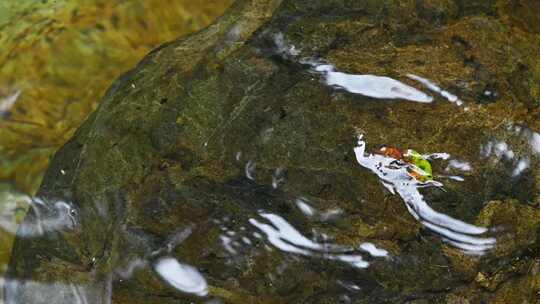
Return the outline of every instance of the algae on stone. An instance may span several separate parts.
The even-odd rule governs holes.
[[[50,158],[59,147],[65,143],[90,112],[94,110],[105,90],[116,77],[130,68],[152,49],[158,45],[206,26],[226,8],[232,1],[144,1],[35,1],[21,0],[2,3],[0,22],[0,100],[16,92],[21,92],[17,101],[8,113],[0,113],[0,180],[15,182],[18,188],[28,193],[34,193],[37,189]]]
[[[537,200],[539,155],[529,137],[539,130],[535,87],[538,83],[538,34],[515,25],[512,15],[502,1],[355,1],[239,0],[214,24],[199,33],[168,43],[148,54],[142,62],[115,82],[96,109],[63,148],[56,153],[38,194],[49,199],[62,198],[74,203],[80,222],[76,230],[60,232],[60,239],[17,239],[9,279],[26,278],[75,283],[112,283],[112,303],[208,301],[176,291],[152,273],[151,262],[161,255],[170,255],[200,270],[210,286],[210,296],[233,302],[240,297],[254,303],[329,303],[341,300],[356,303],[429,303],[532,302],[537,294],[538,210],[530,206]],[[402,200],[381,185],[377,177],[357,164],[353,151],[358,132],[368,138],[370,149],[386,143],[422,152],[445,152],[473,168],[464,173],[465,183],[448,178],[452,171],[447,160],[432,161],[434,178],[444,182],[444,188],[422,188],[421,193],[433,208],[465,221],[492,227],[500,246],[482,258],[469,256],[449,246],[411,217]],[[280,215],[305,235],[357,249],[360,242],[373,242],[391,253],[391,259],[370,258],[368,268],[360,269],[320,256],[309,257],[282,252],[266,239],[250,238],[251,245],[227,248],[223,235],[251,237],[262,212]],[[416,103],[399,100],[375,99],[324,85],[324,76],[312,70],[311,61],[325,62],[349,74],[371,74],[391,77],[422,90],[428,90],[406,74],[428,78],[463,99],[461,107],[432,92],[434,103]],[[300,198],[310,202],[322,216],[306,216],[295,203]],[[137,261],[147,261],[130,276],[120,279],[117,275]],[[528,167],[516,172],[520,159],[528,159]],[[31,290],[22,290],[17,296],[32,296]],[[516,73],[528,80],[516,84]],[[74,279],[64,274],[71,269],[77,274]],[[43,253],[52,246],[60,251]],[[177,244],[178,234],[187,235]],[[36,218],[32,212],[26,221]]]

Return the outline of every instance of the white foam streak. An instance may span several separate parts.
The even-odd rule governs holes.
[[[388,255],[388,251],[385,251],[387,250],[377,248],[374,244],[366,242],[360,245],[360,249],[361,249],[367,252],[372,256],[377,257],[387,257]]]
[[[461,182],[465,180],[463,177],[459,176],[452,175],[450,176],[445,176],[448,178],[452,180],[453,180]]]
[[[224,235],[221,235],[220,238],[224,247],[228,252],[232,254],[236,254],[237,253],[235,249],[232,246],[232,240],[231,238]]]
[[[409,212],[426,227],[442,235],[455,240],[449,243],[453,244],[457,241],[464,246],[458,247],[468,251],[474,251],[471,246],[481,247],[482,250],[486,250],[494,246],[496,240],[493,238],[476,238],[469,236],[482,234],[488,232],[487,228],[469,224],[434,210],[428,205],[418,190],[420,187],[438,186],[439,187],[443,185],[437,181],[420,182],[410,176],[407,171],[407,164],[396,165],[395,159],[377,154],[365,154],[366,144],[362,136],[359,136],[357,145],[354,149],[357,161],[361,166],[368,169],[377,175],[385,187],[398,194],[404,201]]]
[[[85,304],[110,304],[112,297],[110,276],[106,276],[102,281],[79,283],[69,283],[57,281],[55,282],[43,282],[31,280],[14,279],[12,278],[5,280],[0,277],[0,287],[3,287],[5,303],[62,303]]]
[[[282,240],[282,235],[280,231],[269,225],[260,222],[255,219],[250,219],[249,222],[256,227],[266,234],[268,240],[271,244],[279,249],[287,252],[294,253],[302,255],[311,255],[308,250],[297,247]]]
[[[254,162],[250,161],[247,162],[245,166],[245,175],[248,179],[253,180],[255,180],[254,175],[256,167],[256,165]]]
[[[434,98],[414,88],[394,79],[388,77],[371,75],[367,74],[361,75],[349,74],[335,71],[334,66],[327,64],[315,65],[315,71],[322,73],[325,76],[327,85],[340,87],[349,92],[379,99],[403,99],[423,103],[430,103]]]
[[[336,255],[328,255],[327,258],[331,260],[335,260],[344,262],[348,263],[354,267],[359,268],[367,268],[369,265],[369,263],[363,259],[360,255],[354,255],[338,254]]]
[[[76,211],[74,207],[69,203],[61,201],[53,202],[46,202],[37,197],[33,198],[26,196],[20,196],[16,198],[9,197],[4,201],[2,201],[3,205],[0,216],[0,227],[9,233],[16,234],[20,237],[25,238],[41,237],[44,233],[52,231],[70,230],[74,229],[78,222],[75,215]],[[30,208],[33,209],[34,216],[30,218],[26,217],[24,221],[20,224],[16,223],[17,212],[21,209],[26,210]],[[18,203],[23,205],[18,207]]]
[[[421,83],[425,86],[430,90],[435,92],[439,94],[449,101],[449,102],[454,103],[459,106],[463,105],[463,101],[459,99],[456,95],[452,94],[449,92],[440,88],[436,83],[428,79],[412,74],[407,74],[407,78],[408,77]]]
[[[460,249],[464,250],[464,253],[468,254],[472,254],[479,255],[486,253],[486,251],[494,247],[492,246],[494,245],[473,245],[465,243],[454,241],[449,239],[443,238],[443,241],[451,245]]]
[[[446,160],[450,158],[451,156],[450,154],[443,152],[439,153],[433,153],[425,155],[423,155],[425,158],[430,159],[441,159]]]
[[[527,158],[523,158],[519,160],[516,166],[513,170],[512,173],[512,177],[516,177],[520,175],[522,172],[528,168],[530,164],[530,160]]]
[[[285,180],[284,175],[284,169],[282,168],[277,168],[272,176],[272,187],[275,189],[277,189],[280,183],[281,183]]]
[[[353,249],[346,246],[342,246],[331,244],[323,244],[317,243],[305,237],[284,219],[277,215],[269,213],[260,213],[259,215],[270,222],[270,224],[263,223],[256,219],[250,219],[249,222],[266,234],[267,240],[275,247],[283,251],[300,255],[318,257],[347,263],[354,267],[361,268],[368,267],[369,263],[363,259],[362,255],[342,253]],[[368,248],[370,253],[379,254],[373,256],[379,256],[385,250],[379,249],[375,250],[371,247],[364,245],[364,247]]]
[[[483,148],[483,155],[486,157],[490,157],[488,156],[494,155],[499,158],[513,159],[515,155],[515,153],[509,147],[507,143],[503,141],[499,141],[491,140]]]
[[[0,113],[6,112],[10,110],[16,102],[18,99],[21,93],[20,89],[13,94],[5,98],[1,99],[0,100]]]
[[[168,256],[157,261],[154,267],[155,271],[167,282],[172,286],[183,292],[194,294],[200,296],[206,296],[208,293],[208,286],[206,281],[197,269],[189,265],[180,263],[174,258]]]
[[[449,161],[448,166],[446,169],[446,171],[448,171],[453,168],[457,169],[461,171],[471,171],[472,169],[470,163],[453,159]]]
[[[529,142],[532,148],[536,154],[540,154],[540,134],[536,132],[532,132],[531,130],[531,136],[530,134]]]
[[[270,221],[278,230],[279,237],[285,236],[286,240],[293,244],[314,250],[324,250],[323,246],[312,241],[305,237],[284,219],[278,215],[267,213],[268,214],[262,213],[260,216]]]
[[[468,235],[457,233],[446,228],[441,227],[425,221],[422,221],[422,224],[441,235],[453,240],[468,243],[472,245],[477,245],[481,246],[486,245],[490,246],[489,248],[493,247],[496,242],[496,238],[483,238],[473,237]]]
[[[519,125],[509,124],[508,126],[509,130],[513,130],[517,136],[517,134],[518,134],[522,136],[524,139],[528,141],[532,151],[535,154],[540,154],[540,134],[526,127],[523,127]]]
[[[297,199],[295,203],[302,213],[309,217],[310,217],[314,216],[316,212],[314,208],[307,203],[304,199],[300,198],[301,199]]]
[[[414,186],[413,187],[409,186],[396,188],[398,193],[406,203],[411,204],[411,207],[415,210],[419,217],[427,221],[443,227],[447,227],[455,231],[468,234],[482,234],[487,232],[487,228],[475,226],[454,218],[442,213],[440,213],[432,209],[425,201],[422,196]]]

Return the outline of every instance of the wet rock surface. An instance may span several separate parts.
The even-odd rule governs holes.
[[[18,0],[14,1],[3,1],[0,5],[0,80],[0,182],[10,182],[17,188],[29,194],[35,194],[40,184],[51,157],[72,135],[89,114],[96,109],[100,99],[113,80],[119,75],[130,69],[150,51],[161,44],[205,27],[225,10],[233,0],[210,1],[164,0],[126,1],[118,0],[109,1],[97,0],[62,0],[46,1]]]
[[[161,44],[205,27],[225,10],[232,1],[150,0],[131,1],[115,0],[60,0],[48,1],[19,0],[0,2],[0,101],[0,274],[2,278],[8,263],[16,225],[28,207],[28,195],[35,195],[52,156],[73,134],[91,112],[97,108],[99,100],[115,78],[130,69],[150,51]]]
[[[327,303],[535,303],[540,289],[538,233],[540,228],[539,187],[540,126],[538,85],[540,77],[539,38],[531,17],[519,6],[535,5],[530,1],[390,1],[317,1],[239,0],[218,22],[198,33],[161,46],[113,84],[95,112],[55,156],[38,194],[46,203],[31,209],[16,239],[6,293],[8,303],[41,303],[44,294],[54,292],[58,303],[73,303],[78,298],[94,303]],[[367,154],[384,143],[425,153],[444,152],[449,156],[430,159],[437,186],[426,186],[410,177],[406,181],[419,185],[412,194],[384,181],[385,174],[405,167],[368,168],[354,155],[360,134],[365,141]],[[431,208],[461,221],[489,228],[488,235],[497,239],[496,246],[481,256],[468,254],[445,239],[445,220],[436,230],[427,224],[437,218],[415,209],[408,196],[421,196]],[[55,228],[30,236],[22,234],[47,216],[57,219]],[[332,66],[321,72],[319,65]]]

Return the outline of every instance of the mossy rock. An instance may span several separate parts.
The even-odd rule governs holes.
[[[529,206],[537,192],[537,152],[519,139],[538,129],[538,107],[523,96],[532,96],[534,79],[518,88],[510,83],[519,61],[535,77],[537,37],[509,25],[494,1],[414,1],[317,1],[239,0],[214,24],[196,34],[162,45],[113,84],[97,109],[54,158],[38,194],[50,201],[62,199],[72,202],[76,217],[74,229],[35,239],[17,237],[9,277],[44,282],[56,282],[56,290],[65,291],[65,303],[73,294],[61,287],[69,283],[79,286],[111,286],[113,303],[166,303],[203,302],[208,300],[178,292],[154,275],[151,266],[160,255],[169,255],[198,269],[208,282],[210,297],[233,303],[377,303],[482,301],[508,297],[478,283],[477,273],[506,273],[496,283],[509,289],[519,281],[510,274],[520,273],[529,280],[533,274],[521,272],[538,256],[537,224],[518,224],[518,241],[504,253],[505,264],[497,264],[497,250],[483,258],[462,256],[425,229],[409,214],[399,197],[391,195],[371,173],[359,166],[352,151],[360,131],[372,146],[389,144],[422,152],[445,151],[475,168],[466,174],[467,182],[445,181],[446,192],[431,187],[421,192],[434,208],[466,221],[492,224],[514,214],[535,214]],[[391,252],[392,259],[372,259],[366,270],[335,261],[281,252],[263,240],[251,240],[251,246],[236,246],[236,255],[225,249],[222,236],[250,236],[254,228],[249,224],[260,218],[261,210],[284,218],[312,239],[324,234],[340,245],[353,247],[368,240]],[[458,107],[437,95],[431,104],[369,98],[326,86],[322,75],[313,72],[306,59],[324,59],[347,73],[385,75],[418,87],[405,74],[433,75],[435,82],[459,95],[467,107]],[[529,167],[513,177],[515,162],[482,151],[493,140],[507,140],[515,156],[529,159]],[[340,217],[308,217],[295,205],[298,198],[306,198],[318,211],[341,210]],[[496,98],[487,102],[478,98],[479,91],[490,86],[500,88]],[[447,164],[441,160],[432,161],[434,179],[441,178]],[[505,213],[488,201],[511,201],[513,213]],[[534,287],[515,290],[520,301],[534,297]],[[29,301],[36,301],[30,289],[21,288],[16,295]],[[143,261],[131,276],[121,277],[134,261]],[[514,129],[517,124],[529,124],[527,131]],[[412,19],[399,13],[403,8],[413,13]],[[517,40],[512,46],[504,42],[510,37]],[[520,256],[526,264],[510,262]],[[25,221],[31,222],[37,216],[32,212]],[[179,244],[177,235],[186,235]]]
[[[100,99],[113,79],[128,70],[154,48],[163,43],[195,31],[207,25],[230,5],[231,0],[213,1],[160,0],[138,1],[109,1],[93,0],[69,1],[65,0],[45,1],[22,0],[18,1],[4,1],[0,6],[0,43],[3,47],[0,53],[0,102],[19,91],[16,103],[7,110],[0,109],[0,180],[15,183],[18,188],[28,193],[35,194],[51,157],[73,134],[90,113],[96,109]]]

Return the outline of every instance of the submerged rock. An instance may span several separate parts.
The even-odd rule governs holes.
[[[3,1],[0,5],[0,111],[0,181],[12,182],[21,190],[34,194],[37,190],[52,155],[66,142],[85,119],[97,106],[105,91],[113,79],[130,68],[139,61],[151,50],[160,44],[200,29],[205,26],[222,13],[232,0],[213,1],[157,0],[127,1],[79,0],[36,1],[31,0]]]
[[[183,301],[221,303],[404,303],[507,301],[532,301],[536,295],[538,210],[533,207],[538,195],[538,106],[533,85],[538,77],[537,35],[512,26],[505,10],[493,1],[318,1],[240,0],[214,24],[199,33],[168,43],[150,53],[137,67],[117,80],[96,110],[54,158],[38,194],[46,203],[32,208],[20,231],[28,231],[46,217],[69,219],[65,224],[30,238],[19,232],[14,248],[6,294],[8,303],[41,303],[44,293],[58,294],[57,303],[71,303],[80,298],[92,303],[175,303]],[[407,172],[385,157],[384,166],[365,162],[354,151],[360,133],[371,150],[384,143],[425,152],[445,152],[431,155],[433,182],[401,186],[407,180],[389,179],[390,172]],[[484,234],[498,242],[477,255],[451,241],[472,242],[470,234]],[[528,71],[530,79],[515,86],[515,71]],[[329,82],[328,73],[339,73]],[[520,220],[507,219],[520,214]]]

